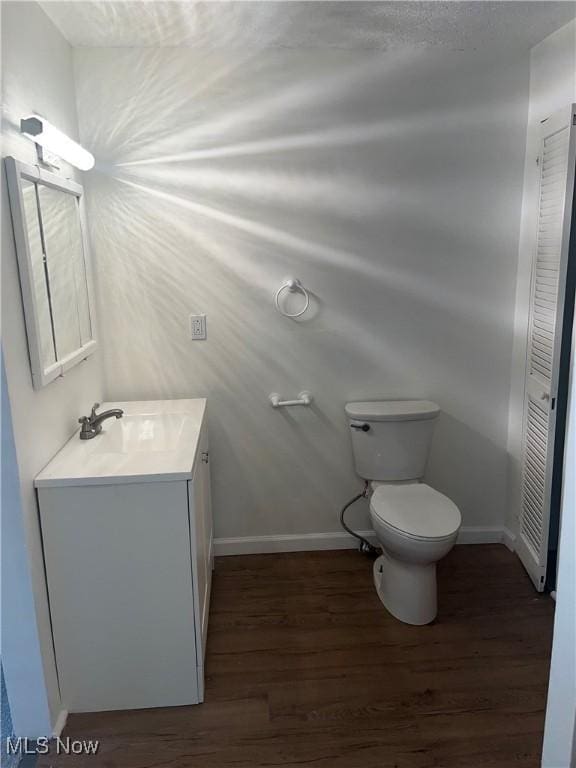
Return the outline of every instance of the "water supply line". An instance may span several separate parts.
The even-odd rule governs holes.
[[[368,481],[365,481],[365,485],[363,491],[355,496],[348,502],[343,507],[340,514],[340,522],[342,526],[349,534],[360,541],[359,550],[362,553],[375,558],[381,554],[380,550],[374,546],[364,537],[350,528],[345,521],[345,513],[354,503],[362,498],[367,498],[369,494],[369,489],[370,485]]]

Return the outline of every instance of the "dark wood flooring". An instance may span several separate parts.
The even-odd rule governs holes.
[[[382,607],[372,586],[371,561],[354,551],[302,553],[218,558],[214,578],[208,642],[206,702],[194,707],[71,715],[65,736],[101,740],[97,756],[41,758],[39,768],[201,768],[301,766],[327,768],[536,768],[540,761],[554,604],[549,597],[537,595],[515,556],[499,545],[458,546],[439,566],[440,607],[437,622],[423,628],[398,623]]]

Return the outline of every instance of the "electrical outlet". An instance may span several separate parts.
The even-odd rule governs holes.
[[[190,323],[190,336],[192,340],[205,340],[207,336],[206,331],[206,315],[202,314],[195,315],[193,314],[189,317]]]

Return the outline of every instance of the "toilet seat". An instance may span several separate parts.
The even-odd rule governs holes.
[[[437,540],[452,538],[461,525],[461,515],[457,506],[447,497],[424,483],[411,483],[407,484],[384,484],[377,487],[371,497],[370,510],[378,518],[379,522],[396,533],[417,540]]]

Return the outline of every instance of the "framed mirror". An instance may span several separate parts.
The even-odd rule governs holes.
[[[8,157],[5,161],[21,288],[23,300],[33,384],[35,389],[41,388],[92,354],[97,346],[95,335],[95,313],[85,219],[83,189],[78,183]]]

